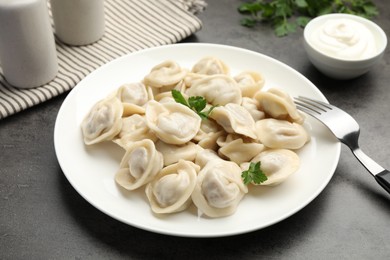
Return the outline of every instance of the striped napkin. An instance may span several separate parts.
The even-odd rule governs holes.
[[[207,4],[202,0],[105,0],[105,33],[102,39],[91,45],[74,47],[66,45],[56,39],[56,44],[59,67],[59,72],[55,79],[43,86],[31,89],[23,89],[15,88],[7,83],[0,68],[0,119],[4,118],[50,99],[70,90],[87,75],[104,64],[123,55],[151,47],[176,43],[201,29],[202,23],[194,14],[204,9]]]

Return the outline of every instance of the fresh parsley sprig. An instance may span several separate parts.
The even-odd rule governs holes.
[[[296,31],[297,27],[305,27],[308,22],[313,18],[320,15],[331,13],[347,13],[362,16],[371,19],[379,14],[378,10],[374,3],[370,0],[250,0],[239,5],[238,11],[246,16],[240,21],[241,25],[248,27],[254,27],[260,23],[268,23],[273,26],[275,34],[280,37]]]
[[[213,106],[209,109],[205,111],[202,111],[206,108],[207,102],[205,98],[200,96],[192,96],[188,98],[188,101],[184,98],[180,91],[176,90],[171,90],[172,97],[173,97],[176,102],[186,106],[193,110],[194,111],[203,119],[208,119],[209,116],[212,111],[216,106]]]
[[[259,184],[266,181],[268,179],[267,177],[261,169],[260,166],[261,166],[261,162],[260,161],[256,163],[252,162],[250,164],[248,170],[244,171],[243,171],[241,176],[245,185],[247,185],[253,182],[255,184]]]

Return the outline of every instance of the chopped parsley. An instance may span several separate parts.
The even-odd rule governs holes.
[[[248,170],[244,171],[243,171],[241,176],[245,185],[248,185],[249,183],[260,184],[264,182],[268,179],[267,177],[261,169],[260,167],[261,165],[260,161],[256,163],[252,162],[250,164]]]
[[[209,109],[205,111],[202,111],[206,108],[207,102],[205,98],[200,96],[192,96],[187,99],[189,100],[186,100],[183,96],[180,91],[176,90],[171,90],[172,97],[173,97],[176,102],[188,107],[194,111],[203,119],[208,119],[209,116],[212,111],[216,106],[213,106]]]

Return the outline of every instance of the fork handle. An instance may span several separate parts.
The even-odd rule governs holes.
[[[376,182],[377,181],[389,194],[390,192],[390,171],[386,170],[385,170],[375,175]]]
[[[374,177],[377,182],[389,193],[390,193],[390,171],[389,171],[385,169],[369,157],[359,148],[354,148],[356,149],[351,149],[353,153],[360,162]]]

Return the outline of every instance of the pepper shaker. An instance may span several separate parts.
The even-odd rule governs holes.
[[[50,81],[57,75],[58,69],[58,64],[54,38],[46,0],[0,0],[0,62],[5,79],[13,86],[21,88],[31,88],[40,86]]]
[[[99,40],[103,36],[105,27],[104,22],[104,0],[51,0],[51,4],[52,14],[54,22],[55,32],[58,38],[63,42],[70,45],[85,45],[93,43]]]

